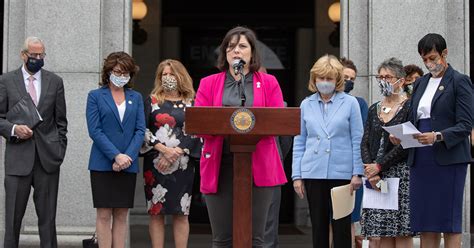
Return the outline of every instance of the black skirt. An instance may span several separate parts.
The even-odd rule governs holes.
[[[109,171],[90,171],[93,202],[94,208],[134,208],[134,199],[136,180],[136,173],[119,172]]]

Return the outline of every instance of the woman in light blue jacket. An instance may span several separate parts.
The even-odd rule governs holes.
[[[344,93],[344,84],[343,67],[337,58],[331,55],[324,55],[314,64],[310,72],[310,79],[308,87],[314,94],[306,98],[301,104],[301,134],[294,138],[292,176],[295,191],[301,199],[306,191],[311,217],[313,237],[313,247],[329,247],[329,222],[332,221],[334,247],[351,247],[351,215],[334,221],[331,216],[331,203],[330,192],[331,188],[343,185],[350,184],[353,191],[361,186],[361,176],[364,172],[361,158],[360,147],[363,131],[360,109],[356,98]]]

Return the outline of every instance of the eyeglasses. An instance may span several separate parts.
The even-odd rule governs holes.
[[[379,75],[375,76],[376,81],[379,82],[382,80],[390,81],[395,78],[395,79],[399,79],[398,78],[390,75],[382,76]]]
[[[37,58],[41,58],[42,60],[46,55],[46,53],[30,53],[26,51],[24,53],[29,57]]]
[[[118,70],[114,70],[112,71],[114,75],[119,76],[129,76],[129,72],[125,72]]]

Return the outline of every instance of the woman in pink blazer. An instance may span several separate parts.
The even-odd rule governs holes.
[[[245,107],[284,107],[282,93],[276,78],[269,74],[258,72],[260,68],[260,61],[256,45],[257,40],[254,32],[248,28],[237,27],[228,31],[220,46],[220,52],[218,60],[218,67],[222,72],[203,78],[200,83],[195,102],[195,106],[241,106],[241,95],[245,96]],[[205,136],[203,149],[200,162],[201,192],[205,194],[213,235],[213,247],[232,247],[232,234],[233,156],[230,150],[228,140],[221,136]],[[270,136],[260,139],[252,156],[253,190],[253,223],[252,227],[253,235],[253,247],[262,247],[266,220],[274,189],[287,182],[274,137]],[[244,77],[244,85],[239,83],[241,78],[240,74],[235,72],[232,65],[239,63],[243,64],[242,69]]]

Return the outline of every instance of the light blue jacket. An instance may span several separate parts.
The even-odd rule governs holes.
[[[121,153],[128,155],[133,161],[130,167],[124,170],[126,172],[137,173],[139,169],[138,154],[144,139],[145,127],[144,107],[141,94],[130,89],[125,88],[125,102],[126,106],[123,121],[120,121],[118,110],[111,93],[109,87],[103,87],[98,89],[90,91],[87,99],[86,116],[89,135],[93,141],[89,162],[89,170],[98,171],[111,171],[115,156]]]
[[[301,134],[295,137],[293,149],[292,179],[343,179],[350,180],[353,175],[363,175],[364,172],[361,157],[360,145],[363,133],[363,128],[359,105],[355,97],[339,92],[332,97],[332,103],[329,104],[327,117],[323,120],[323,114],[320,104],[321,99],[318,93],[316,93],[303,100],[301,104]]]

